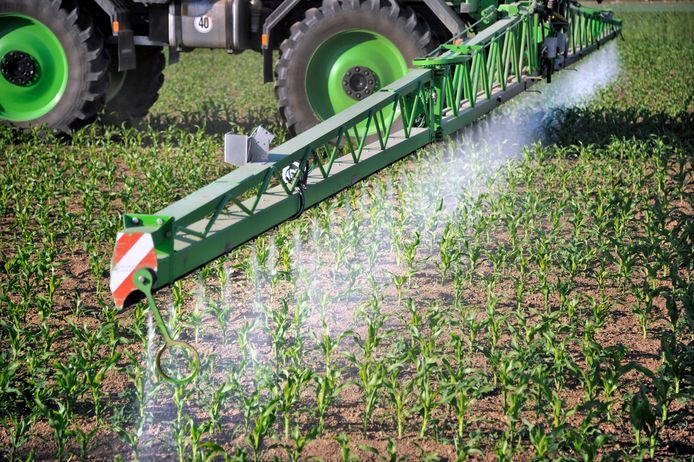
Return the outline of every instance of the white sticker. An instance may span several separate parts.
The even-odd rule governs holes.
[[[206,34],[213,30],[213,20],[211,16],[204,15],[194,18],[194,27],[199,33]]]

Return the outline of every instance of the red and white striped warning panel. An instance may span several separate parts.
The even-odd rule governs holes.
[[[123,232],[118,233],[111,267],[110,282],[110,288],[118,307],[122,308],[127,298],[133,291],[137,290],[133,280],[133,276],[140,268],[147,268],[156,272],[157,268],[157,261],[154,244],[152,237],[149,233],[130,233]]]

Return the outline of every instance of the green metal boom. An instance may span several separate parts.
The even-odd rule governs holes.
[[[111,288],[118,305],[123,306],[133,292],[143,291],[135,273],[145,268],[153,274],[154,282],[147,287],[156,289],[170,284],[188,273],[246,242],[422,147],[457,131],[528,88],[537,81],[571,64],[621,32],[621,22],[606,11],[581,7],[576,4],[567,5],[563,15],[549,16],[533,9],[528,2],[500,6],[497,11],[501,19],[466,41],[456,38],[428,57],[415,60],[415,68],[406,76],[322,123],[271,150],[267,161],[248,163],[153,215],[129,214],[125,216],[125,228],[119,235],[112,267]],[[548,53],[548,37],[558,37],[565,46],[560,54]],[[282,172],[293,167],[298,173],[289,179]],[[136,244],[142,257],[132,255]],[[164,338],[171,338],[162,322]]]

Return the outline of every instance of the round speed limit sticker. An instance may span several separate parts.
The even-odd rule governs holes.
[[[205,34],[210,32],[213,28],[213,20],[211,16],[204,15],[194,18],[194,26],[196,30],[200,33]]]

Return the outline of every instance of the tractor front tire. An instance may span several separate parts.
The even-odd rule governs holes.
[[[135,123],[146,116],[159,97],[159,91],[163,85],[164,79],[165,58],[161,47],[136,47],[136,69],[121,72],[117,72],[117,61],[114,57],[114,52],[111,58],[111,85],[107,94],[107,102],[105,112],[105,120],[110,123]]]
[[[303,20],[292,25],[289,38],[280,45],[281,56],[276,68],[275,91],[281,115],[291,135],[298,134],[367,97],[380,89],[405,75],[414,58],[425,55],[433,46],[432,34],[427,24],[419,21],[415,13],[410,8],[402,7],[394,0],[324,0],[322,7],[308,9]]]
[[[68,134],[92,122],[103,107],[107,88],[109,84],[108,61],[104,48],[104,39],[87,12],[80,9],[77,0],[0,0],[0,123],[23,129],[42,126],[50,130]]]

